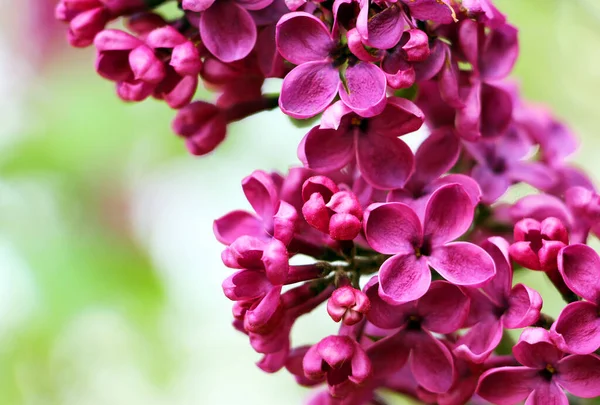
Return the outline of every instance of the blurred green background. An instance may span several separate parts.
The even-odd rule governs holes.
[[[71,50],[64,45],[63,29],[51,21],[51,8],[38,9],[38,0],[23,3],[2,0],[0,22],[0,253],[0,405],[83,405],[298,404],[307,394],[286,374],[266,375],[252,364],[259,359],[242,335],[230,328],[230,304],[221,294],[220,282],[229,273],[220,263],[220,246],[212,238],[211,221],[231,209],[247,206],[239,186],[241,178],[255,169],[285,169],[296,162],[295,147],[303,134],[278,112],[264,113],[231,126],[227,142],[215,154],[203,159],[191,158],[169,128],[174,112],[161,103],[150,101],[135,105],[124,105],[114,96],[112,85],[93,74],[93,49]],[[548,105],[577,132],[584,145],[575,160],[594,175],[600,168],[597,152],[600,121],[595,94],[600,88],[600,3],[596,0],[496,0],[497,4],[520,29],[521,57],[514,74],[528,99]],[[336,329],[322,312],[300,322],[293,335],[295,343],[307,343]],[[524,276],[544,292],[546,311],[555,315],[563,304],[536,273]]]

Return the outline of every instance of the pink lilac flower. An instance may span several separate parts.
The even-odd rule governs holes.
[[[452,384],[454,377],[454,363],[449,349],[434,337],[433,333],[447,334],[455,331],[462,327],[469,311],[470,300],[458,287],[443,281],[434,281],[426,294],[416,301],[400,305],[393,306],[382,300],[378,293],[379,286],[375,277],[365,288],[372,305],[371,309],[367,315],[367,319],[376,326],[386,329],[392,329],[396,331],[378,341],[367,349],[368,356],[384,356],[381,361],[386,361],[385,356],[388,356],[388,367],[395,371],[409,361],[412,372],[417,382],[429,391],[439,393],[447,391]]]
[[[370,311],[370,302],[365,293],[350,286],[345,286],[335,290],[332,295],[327,304],[327,311],[331,318],[336,322],[342,321],[344,324],[350,326],[355,324],[362,320],[364,315]]]
[[[338,93],[343,103],[359,115],[365,117],[375,116],[384,110],[386,102],[386,78],[380,68],[373,64],[351,60],[346,49],[340,44],[335,32],[331,33],[325,24],[314,16],[305,12],[293,12],[282,17],[277,25],[276,37],[278,50],[285,59],[297,65],[284,79],[280,100],[280,106],[283,112],[292,117],[302,119],[311,117],[323,111],[331,104]],[[344,75],[344,82],[339,76]]]
[[[542,299],[539,293],[523,284],[512,285],[513,271],[508,254],[509,246],[507,241],[499,237],[491,237],[481,245],[495,262],[496,273],[489,283],[483,287],[481,291],[473,289],[467,290],[472,302],[472,311],[471,318],[477,322],[467,333],[458,339],[455,350],[457,355],[475,363],[481,363],[485,361],[500,342],[505,329],[522,328],[534,324],[539,318],[542,305]]]
[[[396,89],[407,88],[413,85],[417,76],[415,69],[415,63],[426,61],[430,57],[429,38],[425,33],[417,29],[411,29],[404,32],[396,46],[389,48],[385,48],[381,62],[381,68],[385,75],[389,86]]]
[[[432,194],[427,204],[423,222],[409,206],[399,203],[375,204],[368,209],[365,215],[365,233],[370,246],[380,253],[393,254],[381,267],[379,293],[384,300],[392,304],[412,301],[424,295],[431,283],[430,265],[447,280],[458,285],[481,286],[495,275],[495,266],[490,256],[480,247],[468,242],[451,242],[467,231],[472,224],[474,207],[469,196],[459,184],[450,184],[441,187]]]
[[[414,157],[409,147],[397,137],[417,130],[423,123],[423,113],[411,102],[403,98],[390,97],[384,110],[378,115],[372,118],[362,118],[353,112],[341,102],[334,104],[325,112],[321,127],[315,127],[307,134],[300,147],[299,151],[309,168],[324,172],[338,170],[352,162],[356,161],[365,180],[374,187],[384,189],[401,188],[413,171]]]
[[[513,349],[513,354],[522,367],[502,367],[486,371],[481,377],[478,387],[477,392],[483,399],[495,404],[504,405],[517,404],[525,399],[527,404],[537,405],[553,403],[567,405],[569,402],[563,390],[582,398],[592,398],[600,395],[600,357],[593,355],[566,355],[553,344],[548,332],[541,328],[529,328],[523,332],[518,342]]]
[[[509,249],[511,258],[520,265],[532,270],[541,270],[545,271],[557,269],[557,257],[560,250],[568,244],[568,233],[566,228],[559,219],[553,217],[549,217],[540,222],[531,218],[526,218],[515,224],[514,233],[514,242]]]
[[[233,62],[244,58],[253,50],[257,37],[257,30],[256,25],[249,11],[263,9],[271,4],[274,0],[183,0],[182,5],[183,9],[195,12],[200,12],[199,29],[204,46],[216,57],[224,62]]]
[[[55,9],[55,15],[58,20],[69,22],[68,41],[72,46],[81,47],[85,47],[92,44],[96,35],[103,30],[109,21],[123,15],[143,10],[150,6],[144,0],[60,0]]]
[[[326,380],[329,387],[330,394],[335,397],[343,397],[347,395],[357,386],[365,382],[372,372],[370,362],[363,348],[354,340],[346,336],[338,336],[334,335],[325,338],[308,350],[303,359],[303,369],[306,377],[313,380],[322,381]]]
[[[585,354],[591,353],[600,347],[600,258],[594,250],[587,245],[575,244],[563,248],[558,255],[558,268],[566,284],[573,292],[586,300],[569,303],[561,312],[552,328],[552,336],[560,348],[570,353]]]

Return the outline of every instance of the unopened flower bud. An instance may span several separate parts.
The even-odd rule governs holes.
[[[519,264],[529,269],[546,271],[557,269],[557,256],[559,251],[568,244],[568,233],[565,227],[559,219],[550,217],[540,222],[530,218],[526,218],[515,224],[514,231],[515,242],[510,246],[509,251],[511,258]]]
[[[345,325],[351,326],[359,322],[370,309],[370,301],[364,292],[349,286],[345,286],[335,290],[327,303],[327,311],[331,318],[336,322],[342,321]]]

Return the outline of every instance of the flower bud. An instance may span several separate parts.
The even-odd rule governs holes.
[[[370,301],[364,292],[349,286],[345,286],[335,290],[327,303],[327,311],[331,318],[336,322],[342,321],[345,325],[351,326],[359,322],[370,309]]]
[[[186,145],[191,154],[198,155],[204,155],[211,152],[225,139],[226,131],[226,121],[220,109],[214,105],[206,102],[196,101],[179,110],[172,124],[173,131],[180,136],[186,139]]]
[[[559,219],[550,217],[540,222],[530,218],[526,218],[515,224],[514,231],[514,236],[515,242],[510,246],[509,251],[511,258],[520,265],[533,270],[540,270],[545,271],[557,269],[557,256],[559,251],[568,244],[568,233],[565,227]]]
[[[430,56],[429,39],[426,33],[418,29],[411,29],[406,31],[405,31],[401,39],[401,43],[403,43],[402,48],[406,55],[406,60],[410,62],[423,62]]]

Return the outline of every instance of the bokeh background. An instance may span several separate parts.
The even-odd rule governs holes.
[[[308,395],[285,373],[266,375],[253,364],[259,359],[242,335],[231,329],[230,303],[222,296],[220,284],[228,272],[220,262],[220,245],[212,238],[211,221],[231,209],[247,206],[240,188],[240,180],[254,169],[281,170],[296,162],[295,147],[303,134],[275,110],[232,125],[226,143],[213,155],[200,159],[189,157],[169,126],[174,113],[165,105],[151,100],[135,105],[122,104],[114,95],[112,84],[93,74],[93,49],[71,50],[64,43],[64,27],[52,21],[53,0],[0,0],[0,267],[0,405],[244,405],[296,404]],[[599,178],[600,113],[597,100],[600,83],[600,1],[594,0],[495,0],[498,5],[520,29],[521,57],[514,74],[528,99],[548,105],[576,131],[584,145],[574,161]],[[295,343],[307,343],[336,330],[323,311],[300,322],[293,333]],[[546,310],[554,315],[563,304],[536,273],[525,277],[544,292]]]

